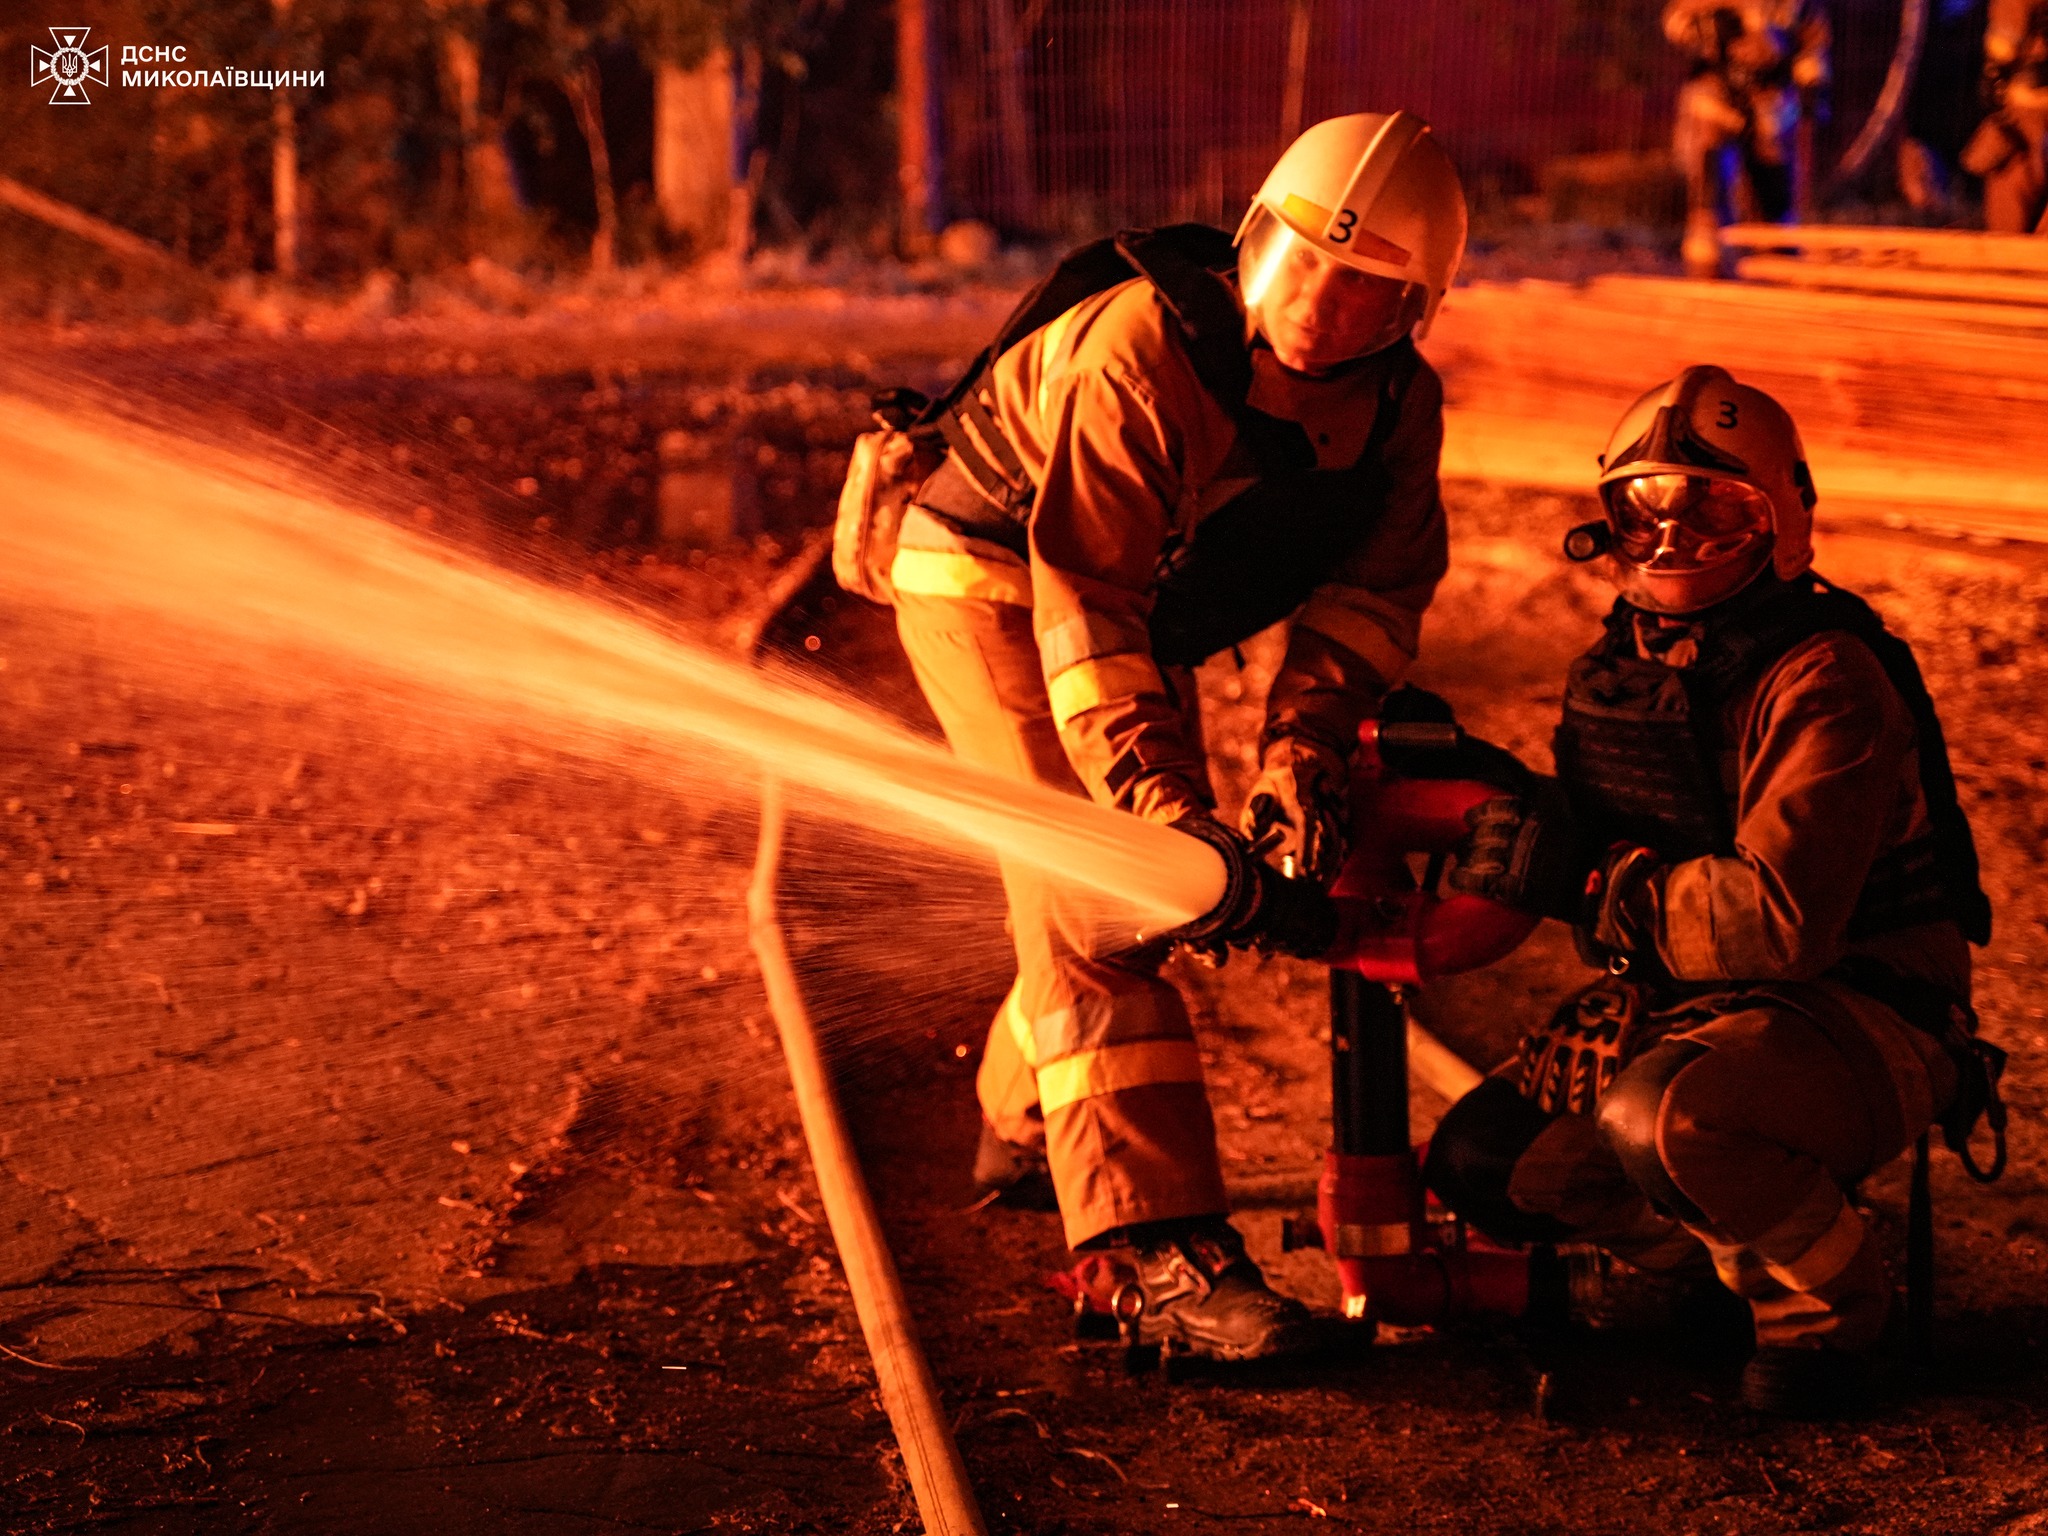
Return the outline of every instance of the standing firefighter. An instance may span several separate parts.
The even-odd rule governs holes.
[[[1606,522],[1575,530],[1567,550],[1588,559],[1604,545],[1620,595],[1597,645],[1571,665],[1556,743],[1558,790],[1496,800],[1474,812],[1453,885],[1576,924],[1583,954],[1608,972],[1524,1041],[1518,1064],[1455,1104],[1433,1140],[1426,1175],[1441,1198],[1499,1238],[1590,1240],[1639,1268],[1681,1272],[1705,1258],[1753,1312],[1758,1348],[1743,1378],[1745,1400],[1761,1410],[1816,1417],[1853,1407],[1893,1296],[1877,1238],[1844,1192],[1939,1122],[1957,1147],[1994,1094],[2000,1054],[1975,1039],[1968,944],[1987,941],[1991,920],[1936,714],[1910,652],[1863,602],[1810,573],[1812,484],[1793,422],[1775,400],[1715,367],[1692,367],[1628,409],[1602,458]]]
[[[2000,233],[2048,233],[2048,0],[1991,0],[1984,39],[1984,95],[1991,110],[1961,155],[1962,168],[1983,179],[1985,228]]]
[[[1720,270],[1719,227],[1737,219],[1737,181],[1746,178],[1756,217],[1782,223],[1794,217],[1799,179],[1812,173],[1798,153],[1800,121],[1812,111],[1830,78],[1830,26],[1817,0],[1667,0],[1661,24],[1668,40],[1689,55],[1690,75],[1678,94],[1673,151],[1688,188],[1688,216],[1682,255],[1694,276],[1716,276]]]
[[[965,760],[1072,790],[1210,841],[1243,880],[1277,880],[1254,856],[1326,881],[1342,855],[1348,755],[1359,723],[1415,655],[1421,618],[1447,563],[1438,481],[1442,386],[1412,345],[1434,317],[1463,253],[1466,212],[1456,170],[1419,118],[1399,112],[1338,117],[1309,128],[1273,168],[1233,241],[1198,225],[1128,234],[1075,253],[1022,308],[938,421],[950,448],[903,518],[890,576],[901,641],[954,751]],[[1019,973],[990,1033],[977,1085],[986,1123],[976,1179],[993,1193],[1050,1185],[1075,1248],[1130,1248],[1137,1274],[1121,1305],[1144,1337],[1221,1358],[1257,1358],[1299,1345],[1306,1311],[1269,1290],[1229,1222],[1210,1109],[1185,1003],[1157,973],[1166,945],[1110,956],[1091,953],[1087,914],[1060,888],[1013,867],[1005,871]],[[1190,668],[1290,615],[1294,622],[1262,738],[1263,765],[1240,832],[1217,824]],[[1215,922],[1178,936],[1219,944],[1272,938]]]

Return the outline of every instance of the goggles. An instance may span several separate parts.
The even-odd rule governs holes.
[[[1318,366],[1330,366],[1381,350],[1406,335],[1423,316],[1428,294],[1422,285],[1361,270],[1342,261],[1297,231],[1262,204],[1249,220],[1240,245],[1239,268],[1243,303],[1276,351],[1311,356]]]
[[[1651,570],[1677,572],[1707,569],[1737,559],[1771,538],[1774,527],[1773,505],[1765,494],[1743,481],[1683,473],[1653,473],[1612,481],[1601,489],[1618,555],[1631,564]]]

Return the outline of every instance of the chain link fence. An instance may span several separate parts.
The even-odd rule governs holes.
[[[1408,107],[1427,118],[1462,167],[1478,215],[1574,216],[1573,187],[1654,175],[1669,142],[1673,99],[1686,65],[1659,29],[1662,0],[960,0],[945,7],[944,109],[949,209],[1017,233],[1081,236],[1121,225],[1189,218],[1231,225],[1279,151],[1301,127],[1340,112]],[[1832,0],[1836,83],[1814,147],[1821,167],[1832,165],[1874,104],[1899,34],[1899,0]]]

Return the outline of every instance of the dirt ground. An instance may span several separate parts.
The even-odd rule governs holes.
[[[894,1531],[915,1523],[811,1182],[739,917],[755,826],[750,803],[685,804],[530,739],[439,733],[370,694],[278,703],[253,667],[224,661],[203,685],[59,606],[0,614],[0,1235],[0,1508],[10,1531]],[[1540,1336],[1494,1325],[1420,1336],[1277,1372],[1132,1378],[1116,1348],[1075,1339],[1041,1279],[1065,1259],[1051,1217],[966,1211],[974,1052],[1006,980],[998,889],[980,864],[899,853],[816,817],[795,828],[788,919],[974,1481],[994,1529],[1109,1534],[1329,1518],[1367,1531],[2048,1532],[2048,1232],[2039,1137],[2048,1028],[2033,980],[2048,949],[2041,871],[2048,765],[2036,667],[2048,570],[2033,551],[1856,529],[1823,541],[1822,569],[1869,595],[1916,644],[1946,717],[2000,923],[1978,972],[1987,1033],[2013,1051],[2014,1168],[1988,1191],[1937,1159],[1942,1358],[1864,1422],[1816,1429],[1763,1424],[1734,1404],[1739,1353],[1643,1320]],[[851,346],[815,326],[733,340],[705,331],[606,342],[67,347],[65,365],[301,451],[386,509],[499,559],[586,584],[722,643],[747,621],[818,515],[871,385],[940,372],[972,326],[957,315]],[[1590,630],[1601,594],[1551,553],[1581,509],[1560,498],[1453,485],[1455,552],[1418,680],[1447,693],[1472,727],[1541,762],[1565,659]],[[1315,967],[1248,960],[1188,972],[1228,1167],[1253,1244],[1284,1284],[1325,1305],[1335,1294],[1320,1256],[1277,1253],[1279,1220],[1305,1202],[1326,1133],[1326,1017]],[[882,612],[814,588],[769,638],[790,657],[913,721],[923,716]],[[1573,967],[1549,939],[1424,999],[1429,1020],[1474,1062],[1490,1063]],[[1204,673],[1219,787],[1241,795],[1270,649]],[[743,538],[695,553],[659,541],[664,473],[710,474]],[[1865,1192],[1896,1229],[1904,1182],[1893,1169]],[[1418,1132],[1442,1106],[1417,1093]]]

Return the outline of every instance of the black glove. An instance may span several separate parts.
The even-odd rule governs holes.
[[[1600,854],[1595,871],[1589,877],[1576,936],[1582,959],[1617,972],[1652,978],[1663,973],[1656,939],[1661,925],[1661,893],[1655,877],[1666,866],[1652,849],[1619,841]]]
[[[1553,786],[1547,794],[1542,788],[1486,801],[1466,812],[1467,835],[1459,846],[1448,883],[1453,889],[1492,900],[1520,911],[1575,923],[1582,919],[1588,896],[1588,883],[1597,861]]]
[[[1349,827],[1348,763],[1337,751],[1303,736],[1279,736],[1265,747],[1261,772],[1248,797],[1240,825],[1242,832],[1278,867],[1291,857],[1295,873],[1326,886],[1335,879],[1345,860]]]
[[[1229,945],[1316,959],[1329,951],[1337,939],[1337,907],[1318,884],[1308,879],[1287,879],[1256,855],[1249,840],[1205,814],[1174,822],[1174,829],[1204,842],[1219,854],[1226,868],[1226,888],[1222,900],[1208,914],[1161,936],[1167,940],[1214,953]]]

